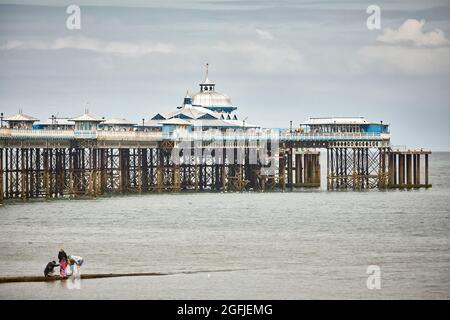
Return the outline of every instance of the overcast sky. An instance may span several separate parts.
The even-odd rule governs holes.
[[[204,76],[204,64],[210,63],[210,79],[216,83],[216,90],[228,94],[238,108],[237,115],[251,123],[267,127],[288,127],[290,120],[299,123],[313,116],[366,116],[368,120],[390,122],[394,145],[450,150],[449,122],[450,118],[450,6],[449,1],[244,1],[15,1],[0,1],[0,110],[7,115],[14,114],[21,108],[24,113],[44,119],[55,113],[61,116],[76,116],[82,114],[88,102],[89,112],[100,117],[125,117],[138,122],[143,118],[149,119],[156,113],[170,111],[181,104],[186,91],[196,92]],[[66,29],[67,6],[73,3],[81,6],[81,30]],[[376,3],[381,9],[381,30],[368,30],[366,7]]]

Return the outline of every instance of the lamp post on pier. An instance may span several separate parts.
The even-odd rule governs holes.
[[[4,115],[3,111],[0,115],[0,128],[3,128],[3,123]]]

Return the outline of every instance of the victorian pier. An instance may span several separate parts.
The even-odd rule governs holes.
[[[225,192],[289,190],[307,187],[319,187],[321,183],[321,165],[326,165],[326,184],[328,190],[349,190],[432,187],[429,180],[429,156],[432,151],[399,149],[391,146],[389,125],[382,122],[371,122],[362,117],[311,118],[305,122],[292,125],[287,129],[269,129],[240,120],[235,113],[237,109],[228,96],[216,91],[215,84],[208,79],[208,69],[199,91],[193,95],[187,93],[181,106],[169,113],[158,113],[147,120],[134,122],[121,118],[104,119],[93,116],[87,110],[79,117],[49,117],[45,122],[23,113],[5,117],[1,113],[0,138],[0,202],[8,199],[52,198],[89,196],[94,197],[106,194],[127,193],[200,191],[218,191]],[[326,153],[321,162],[320,151]]]

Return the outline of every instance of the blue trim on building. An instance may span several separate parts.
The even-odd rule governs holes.
[[[176,118],[183,119],[187,119],[191,120],[192,118],[183,114],[179,114],[173,117]]]
[[[374,123],[370,124],[365,124],[361,126],[361,128],[362,132],[373,133],[388,133],[388,125],[382,124],[377,124]]]

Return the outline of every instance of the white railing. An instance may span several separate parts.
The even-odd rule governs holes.
[[[247,131],[221,132],[216,130],[187,132],[188,131],[176,131],[172,133],[166,132],[119,131],[83,131],[61,130],[21,129],[0,128],[0,137],[21,138],[76,139],[92,139],[116,141],[154,141],[171,140],[175,141],[186,140],[191,141],[246,140],[265,140],[296,141],[305,141],[314,140],[318,141],[329,140],[389,140],[391,135],[383,133],[310,133],[264,131]]]
[[[184,139],[189,140],[201,140],[205,141],[224,140],[268,140],[266,139],[285,141],[333,140],[390,140],[390,134],[371,133],[298,133],[280,132],[282,133],[274,132],[231,132],[224,133],[211,131],[197,132],[192,133]],[[175,135],[169,135],[167,134],[163,137],[168,140],[177,140]]]
[[[0,137],[11,137],[11,129],[5,128],[0,128]]]
[[[347,132],[325,133],[299,133],[296,132],[292,133],[280,133],[280,140],[374,140],[372,139],[381,140],[388,140],[391,136],[388,134],[384,134],[373,132]]]
[[[128,141],[162,141],[162,132],[153,132],[131,131],[97,131],[97,139],[100,140]]]
[[[23,138],[41,138],[46,139],[44,138],[63,139],[69,139],[74,138],[74,131],[70,130],[46,130],[24,129],[16,129],[2,128],[0,131],[0,137]]]
[[[84,130],[76,130],[78,131],[74,131],[74,138],[79,139],[96,139],[97,137],[97,133],[96,131]]]

